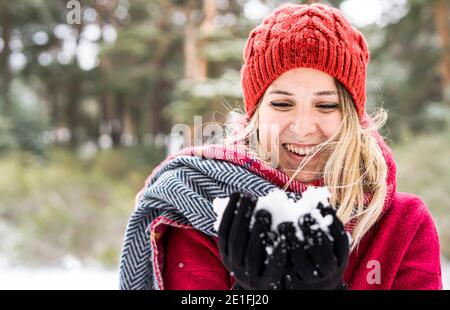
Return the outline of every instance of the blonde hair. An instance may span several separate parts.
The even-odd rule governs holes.
[[[380,128],[386,123],[387,113],[382,107],[372,116],[372,123],[366,128],[362,127],[352,99],[349,92],[336,80],[343,119],[339,128],[332,137],[319,145],[312,153],[307,155],[283,189],[286,190],[294,179],[312,157],[322,150],[331,152],[319,176],[323,177],[324,185],[328,187],[332,195],[330,203],[337,208],[337,215],[344,224],[355,221],[355,225],[352,234],[352,241],[351,251],[355,249],[365,234],[376,222],[382,212],[387,191],[386,181],[388,169],[380,147],[372,133]],[[238,119],[246,116],[235,111],[231,112],[232,118],[227,122],[228,134],[225,143],[235,145],[240,141],[247,152],[267,163],[271,160],[271,156],[263,149],[258,140],[259,104],[254,114],[246,124]],[[364,206],[364,194],[369,192],[373,195],[369,204]]]

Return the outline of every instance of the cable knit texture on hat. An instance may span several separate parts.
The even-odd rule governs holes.
[[[339,10],[327,5],[319,4],[304,5],[286,4],[276,9],[268,16],[250,34],[244,49],[244,63],[241,70],[241,80],[244,96],[245,106],[248,117],[252,116],[259,101],[270,84],[285,72],[293,68],[306,67],[320,70],[332,76],[342,83],[353,98],[358,115],[362,119],[364,112],[366,96],[365,91],[367,65],[370,57],[367,44],[362,34],[352,26]]]

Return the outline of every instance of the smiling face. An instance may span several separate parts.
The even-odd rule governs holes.
[[[267,89],[260,103],[259,112],[259,137],[261,145],[266,151],[278,156],[278,167],[288,175],[292,176],[304,159],[306,154],[310,152],[314,146],[326,141],[335,134],[341,124],[342,118],[342,110],[340,106],[337,88],[333,77],[321,71],[309,68],[297,68],[288,71],[278,77]],[[322,150],[312,158],[295,178],[304,183],[310,182],[317,178],[330,154]],[[278,127],[276,135],[279,141],[275,141],[273,129]]]

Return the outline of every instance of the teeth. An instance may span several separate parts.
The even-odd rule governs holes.
[[[299,155],[306,155],[313,151],[314,147],[306,148],[301,148],[288,144],[286,144],[287,149],[290,151]]]

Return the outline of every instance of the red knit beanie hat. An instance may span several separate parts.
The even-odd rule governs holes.
[[[241,72],[241,80],[244,96],[245,106],[248,117],[252,116],[259,101],[270,84],[285,72],[293,68],[306,67],[317,69],[329,74],[342,83],[352,96],[359,118],[363,119],[365,104],[366,69],[370,58],[367,44],[362,34],[352,26],[339,10],[329,6],[315,3],[310,5],[300,4],[285,4],[278,8],[263,20],[250,34],[244,49],[244,62]]]

